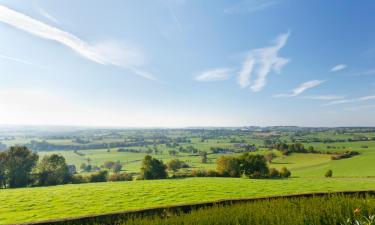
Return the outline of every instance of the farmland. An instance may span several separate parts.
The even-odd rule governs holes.
[[[218,157],[231,156],[237,157],[245,153],[252,155],[265,155],[273,153],[273,159],[267,162],[268,167],[279,169],[286,166],[291,172],[291,178],[271,179],[250,179],[244,176],[239,178],[219,177],[185,178],[171,179],[174,172],[168,171],[170,179],[160,180],[139,180],[120,182],[69,184],[47,187],[32,187],[0,190],[0,224],[41,221],[52,219],[59,219],[169,205],[195,203],[214,200],[302,193],[353,190],[375,190],[375,184],[375,131],[371,128],[306,128],[272,127],[274,128],[208,129],[169,129],[156,130],[140,129],[134,130],[122,129],[114,130],[92,129],[75,131],[22,133],[22,131],[1,133],[1,143],[6,146],[25,145],[39,154],[39,159],[56,154],[65,157],[67,164],[77,167],[77,175],[89,175],[106,169],[103,164],[110,161],[122,163],[121,173],[132,173],[138,178],[144,156],[149,155],[166,163],[173,159],[178,159],[186,163],[189,167],[180,169],[178,172],[190,173],[195,170],[215,170]],[[276,143],[289,144],[301,143],[307,149],[315,149],[309,152],[291,152],[287,154],[276,147]],[[332,160],[332,156],[349,151],[356,151],[358,155],[338,160]],[[81,168],[83,164],[89,164],[94,167],[90,172]],[[324,177],[327,170],[333,170],[333,178]],[[207,152],[207,162],[202,161],[201,152]]]
[[[159,206],[171,205],[185,203],[193,203],[230,198],[255,197],[260,196],[328,191],[357,190],[375,189],[375,178],[334,178],[330,179],[322,178],[309,178],[303,179],[295,178],[283,180],[255,180],[239,178],[189,178],[185,179],[142,181],[67,185],[51,187],[27,188],[0,191],[0,200],[2,204],[0,211],[0,223],[17,223],[88,215]]]

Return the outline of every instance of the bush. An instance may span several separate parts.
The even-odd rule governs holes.
[[[274,168],[271,168],[269,171],[269,177],[272,178],[279,178],[280,176],[280,174],[278,170]]]
[[[217,172],[213,170],[207,170],[202,169],[198,170],[194,170],[191,172],[191,176],[194,177],[215,177],[217,176]]]
[[[108,177],[108,181],[114,182],[117,181],[132,181],[133,179],[133,174],[129,173],[115,173],[117,174],[113,174]]]
[[[280,176],[284,178],[287,178],[291,176],[291,172],[285,167],[284,167],[282,168],[281,168],[280,172]]]
[[[333,171],[332,170],[328,170],[327,172],[326,170],[325,177],[332,177],[333,175]]]
[[[178,159],[173,159],[167,163],[167,167],[169,171],[171,171],[175,172],[181,168],[182,168],[183,162]]]
[[[97,173],[91,174],[89,177],[89,182],[105,182],[107,181],[108,171],[104,170],[102,170]]]
[[[88,181],[87,177],[77,174],[75,175],[73,175],[71,180],[73,184],[76,184],[87,183]]]

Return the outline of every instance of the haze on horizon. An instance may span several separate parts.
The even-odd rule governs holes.
[[[113,1],[98,2],[66,0],[63,5],[58,0],[44,1],[0,0],[0,124],[141,127],[220,127],[290,125],[303,126],[375,126],[375,31],[371,29],[375,16],[375,2],[368,0],[358,2],[326,1],[258,0],[238,0],[234,1],[216,0],[201,1],[197,0]]]

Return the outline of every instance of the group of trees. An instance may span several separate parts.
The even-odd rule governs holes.
[[[290,171],[285,168],[283,168],[279,171],[273,168],[269,169],[267,164],[267,160],[265,156],[261,155],[254,155],[246,153],[238,157],[226,156],[221,156],[217,161],[217,165],[216,170],[220,176],[239,177],[244,175],[250,178],[265,178],[272,177],[270,178],[283,177],[288,177],[291,175]]]
[[[163,179],[168,178],[167,169],[174,172],[173,176],[175,177],[182,176],[180,177],[209,176],[236,177],[245,176],[252,178],[267,178],[288,177],[292,174],[288,169],[284,167],[280,171],[273,168],[269,169],[267,163],[266,157],[262,155],[255,155],[246,153],[238,157],[228,156],[222,156],[217,159],[216,166],[216,171],[210,170],[192,170],[192,171],[179,174],[174,173],[181,168],[188,168],[187,164],[177,159],[172,160],[166,165],[160,160],[153,158],[148,155],[143,159],[140,175],[140,179]]]
[[[44,157],[38,162],[39,157],[38,154],[31,151],[26,147],[22,146],[14,146],[5,151],[0,153],[0,188],[11,188],[31,186],[43,186],[61,184],[69,182],[71,178],[71,174],[70,173],[64,157],[54,154]]]

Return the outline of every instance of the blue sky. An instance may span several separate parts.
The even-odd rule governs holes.
[[[319,126],[375,126],[375,29],[375,2],[370,0],[356,1],[236,0],[187,0],[111,1],[67,0],[63,2],[55,0],[0,0],[0,124],[72,125],[141,127],[154,127],[280,125]]]

